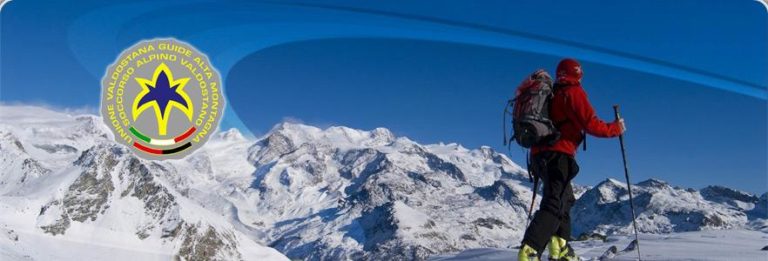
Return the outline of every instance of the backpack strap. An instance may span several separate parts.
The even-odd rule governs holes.
[[[513,106],[515,98],[512,99],[509,99],[505,105],[503,113],[503,135],[504,137],[503,144],[508,147],[508,151],[510,149],[511,143],[511,142],[514,138],[516,134],[513,133],[512,137],[508,139],[507,138],[507,130],[506,123],[507,125],[506,119],[507,115],[509,115],[513,116],[511,112],[509,112],[509,107]]]

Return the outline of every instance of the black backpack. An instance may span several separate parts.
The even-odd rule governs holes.
[[[504,113],[504,145],[511,144],[512,138],[521,146],[525,148],[529,148],[535,145],[543,144],[547,144],[551,145],[559,139],[560,134],[554,124],[549,117],[549,113],[550,101],[554,95],[552,78],[545,70],[539,69],[527,77],[517,88],[514,97],[507,102]],[[512,122],[513,128],[512,137],[508,140],[506,135],[507,131],[506,126],[506,117],[508,114],[512,116]],[[512,112],[508,111],[511,106]]]

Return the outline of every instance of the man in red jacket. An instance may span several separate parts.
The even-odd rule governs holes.
[[[626,130],[623,119],[610,123],[606,123],[598,118],[581,85],[582,72],[580,64],[576,60],[568,58],[561,61],[557,66],[555,89],[551,104],[549,116],[562,136],[552,146],[544,145],[531,147],[531,167],[534,174],[541,178],[543,182],[543,194],[539,209],[525,232],[518,258],[525,261],[538,260],[545,247],[549,244],[550,260],[578,260],[573,250],[566,242],[571,237],[570,210],[575,200],[570,182],[577,175],[579,168],[574,158],[576,150],[585,137],[584,133],[599,137],[617,137]]]

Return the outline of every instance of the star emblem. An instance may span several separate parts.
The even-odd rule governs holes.
[[[136,77],[135,79],[142,89],[133,101],[132,113],[134,122],[145,110],[152,108],[154,110],[158,126],[159,135],[166,135],[167,129],[168,118],[173,108],[177,109],[184,113],[191,122],[192,118],[193,105],[190,98],[183,89],[190,78],[174,79],[173,75],[169,67],[163,62],[155,69],[152,80]]]

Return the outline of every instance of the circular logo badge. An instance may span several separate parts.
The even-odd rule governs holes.
[[[189,44],[172,38],[142,41],[123,51],[114,63],[109,66],[102,80],[101,115],[105,124],[109,126],[113,133],[116,141],[132,148],[137,155],[146,159],[180,159],[191,153],[203,145],[216,130],[222,115],[225,102],[222,91],[220,75],[210,62],[207,56]]]

